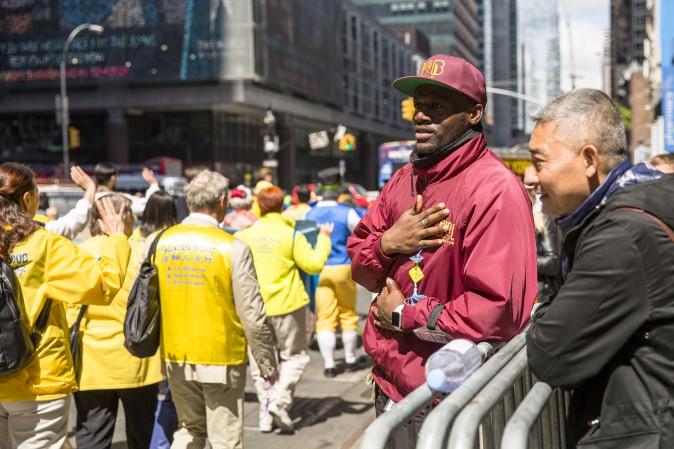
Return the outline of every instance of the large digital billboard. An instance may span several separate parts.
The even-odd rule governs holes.
[[[191,80],[210,80],[254,75],[252,20],[252,2],[234,0],[0,0],[0,86],[15,87],[30,83],[32,87],[38,84],[52,85],[58,82],[60,61],[66,37],[78,24],[89,23],[102,25],[105,29],[101,36],[83,31],[72,43],[68,53],[67,77],[69,84],[85,84],[109,80],[119,80],[134,83]]]
[[[105,31],[99,36],[83,30],[69,47],[67,71],[68,86],[93,85],[109,82],[136,83],[179,82],[184,81],[250,79],[264,82],[270,86],[333,103],[340,103],[344,68],[339,39],[344,32],[340,3],[333,0],[0,0],[0,89],[47,86],[57,87],[59,79],[59,64],[68,34],[81,23],[101,24]]]

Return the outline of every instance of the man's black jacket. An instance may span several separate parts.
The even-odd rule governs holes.
[[[552,302],[541,306],[527,335],[529,363],[538,378],[547,383],[572,389],[568,421],[568,447],[595,448],[674,448],[674,244],[663,229],[652,219],[638,212],[615,210],[624,207],[640,208],[658,217],[674,229],[674,174],[658,180],[626,188],[613,195],[605,206],[590,213],[581,224],[568,232],[563,249],[570,262],[570,270],[562,287]]]

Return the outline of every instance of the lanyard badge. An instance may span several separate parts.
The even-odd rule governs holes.
[[[421,256],[421,250],[409,259],[414,263],[414,267],[410,269],[408,273],[413,283],[413,293],[410,297],[405,299],[405,303],[409,305],[414,305],[422,300],[426,299],[426,296],[418,292],[418,284],[424,277],[423,271],[420,266],[423,261],[423,256]]]

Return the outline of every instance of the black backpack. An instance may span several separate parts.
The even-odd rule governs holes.
[[[12,268],[4,261],[0,259],[0,376],[5,376],[16,372],[25,367],[32,357],[45,329],[51,306],[51,299],[47,299],[36,321],[33,332],[31,334],[26,318],[21,287]]]
[[[161,321],[158,271],[154,263],[155,254],[157,245],[162,235],[169,227],[159,232],[151,245],[145,260],[141,265],[138,275],[130,290],[124,324],[125,346],[130,353],[137,357],[150,357],[156,353],[160,343],[160,327]]]

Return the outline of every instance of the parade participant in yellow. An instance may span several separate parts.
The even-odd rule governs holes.
[[[131,247],[136,244],[141,245],[148,249],[147,239],[152,240],[153,234],[176,224],[177,220],[178,208],[173,196],[164,190],[160,190],[151,195],[144,210],[141,225],[135,229],[130,238]],[[177,418],[174,405],[171,397],[167,381],[163,379],[158,386],[158,401],[155,416],[150,448],[157,449],[170,447],[177,424]]]
[[[104,255],[97,259],[62,237],[47,231],[32,220],[38,206],[39,198],[32,171],[28,167],[13,163],[0,164],[0,257],[9,260],[21,287],[28,323],[32,328],[41,312],[48,315],[47,324],[37,345],[33,360],[20,371],[0,378],[0,448],[62,448],[66,438],[71,393],[77,387],[68,341],[68,329],[64,304],[106,304],[111,302],[122,284],[129,258],[130,251],[124,231],[123,211],[116,213],[108,198],[97,203],[100,213],[99,225],[106,236],[101,238]]]
[[[218,228],[227,211],[228,181],[222,174],[204,170],[192,180],[185,190],[190,216],[158,236],[155,261],[158,271],[161,308],[161,356],[166,364],[167,378],[178,415],[179,427],[175,433],[172,448],[204,448],[207,444],[216,449],[243,447],[243,405],[248,343],[264,377],[271,381],[277,376],[272,332],[266,320],[266,309],[260,293],[250,248],[244,243]]]
[[[297,187],[296,193],[297,199],[297,204],[290,205],[283,213],[283,215],[296,221],[304,219],[307,213],[311,210],[311,206],[307,203],[311,200],[312,192],[308,184],[302,184]]]
[[[297,268],[311,274],[320,273],[330,253],[332,224],[322,225],[315,250],[311,246],[303,234],[294,232],[294,222],[281,215],[284,193],[279,187],[274,186],[262,190],[257,194],[262,217],[250,227],[234,235],[251,248],[263,299],[267,308],[267,315],[274,333],[280,360],[279,380],[272,387],[261,376],[254,359],[250,359],[251,371],[260,403],[259,425],[261,432],[272,432],[272,419],[285,433],[294,431],[293,421],[288,414],[294,390],[309,361],[306,334],[306,308],[309,298]]]
[[[257,196],[259,192],[266,188],[274,186],[271,181],[265,179],[261,179],[263,180],[258,181],[255,187],[253,192],[254,194],[253,203],[251,207],[250,212],[259,218],[261,215],[261,213]]]
[[[157,384],[162,379],[159,354],[152,357],[140,358],[133,356],[124,346],[124,322],[129,294],[143,257],[144,238],[139,232],[129,239],[131,255],[123,285],[109,306],[71,306],[68,314],[69,324],[73,325],[74,318],[81,314],[80,332],[81,338],[81,370],[79,380],[79,391],[74,394],[77,411],[76,441],[78,447],[93,447],[102,449],[111,448],[119,401],[123,404],[126,421],[126,440],[129,448],[145,448],[149,445],[152,434],[157,397]],[[99,215],[95,209],[92,214],[90,232],[93,237],[81,244],[81,248],[98,258],[106,255],[105,237],[98,223]],[[125,234],[131,237],[134,221],[130,201],[120,194],[111,194],[106,197],[111,199],[116,211],[125,210]],[[153,202],[151,196],[147,206]]]

